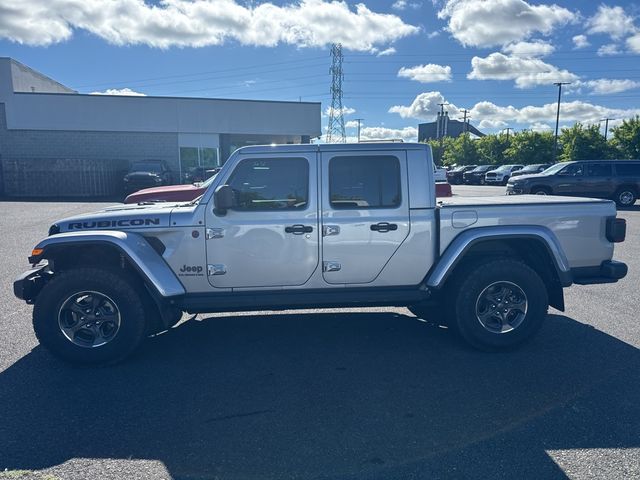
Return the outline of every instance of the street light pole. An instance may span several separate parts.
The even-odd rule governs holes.
[[[560,107],[561,99],[561,94],[562,86],[570,84],[570,82],[555,82],[554,85],[558,86],[558,96],[557,107],[556,124],[555,128],[554,149],[554,162],[556,161],[557,157],[558,132],[559,126]]]
[[[357,129],[357,139],[358,143],[360,143],[361,129],[361,122],[365,119],[361,118],[356,118],[358,119],[354,119],[358,122]]]

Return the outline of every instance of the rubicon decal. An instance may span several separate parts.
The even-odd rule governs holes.
[[[160,218],[147,218],[145,219],[131,219],[109,220],[90,221],[80,222],[71,222],[67,225],[69,230],[87,229],[117,227],[130,227],[145,226],[160,225]]]

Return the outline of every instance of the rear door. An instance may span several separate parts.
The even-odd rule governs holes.
[[[323,152],[321,156],[322,255],[324,280],[330,284],[365,284],[374,281],[408,235],[410,229],[406,151],[356,151],[347,153]]]
[[[604,197],[609,197],[615,192],[610,190],[613,183],[613,173],[612,164],[609,162],[604,162],[600,163],[587,163],[586,166],[585,196]]]

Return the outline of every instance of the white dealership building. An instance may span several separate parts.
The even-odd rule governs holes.
[[[0,150],[1,172],[0,193],[9,196],[106,196],[118,193],[123,173],[132,161],[154,159],[165,161],[178,179],[189,168],[197,165],[208,167],[221,165],[231,152],[240,146],[277,143],[307,143],[321,134],[321,104],[313,102],[292,102],[180,97],[120,96],[81,94],[10,58],[0,58]]]

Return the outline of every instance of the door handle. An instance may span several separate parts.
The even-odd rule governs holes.
[[[373,231],[377,231],[381,233],[385,233],[390,231],[394,231],[398,228],[397,224],[386,222],[378,222],[380,223],[370,225],[370,229]]]
[[[295,224],[297,225],[287,226],[285,228],[285,232],[287,233],[291,233],[295,235],[301,235],[305,233],[309,233],[313,232],[313,227],[300,224]]]

